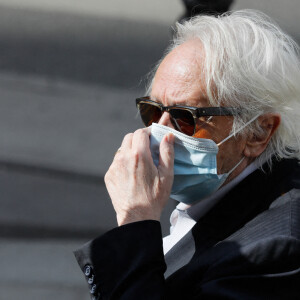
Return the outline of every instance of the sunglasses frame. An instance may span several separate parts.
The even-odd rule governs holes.
[[[194,130],[193,135],[195,134],[196,126],[196,120],[201,117],[220,116],[235,116],[241,113],[241,109],[239,108],[227,107],[200,107],[184,106],[180,105],[172,106],[163,106],[162,104],[155,101],[151,100],[149,96],[144,96],[146,97],[141,97],[136,99],[136,105],[139,110],[139,105],[143,103],[148,104],[154,105],[160,109],[162,113],[165,112],[170,112],[170,110],[175,109],[179,109],[188,111],[192,114],[194,121]]]

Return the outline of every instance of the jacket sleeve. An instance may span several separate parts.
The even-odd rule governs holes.
[[[166,268],[162,245],[162,235],[159,221],[152,221],[148,220],[124,225],[116,228],[108,232],[96,239],[89,242],[79,249],[74,252],[76,258],[89,284],[92,299],[150,299],[154,300],[163,298],[165,282],[164,273]]]

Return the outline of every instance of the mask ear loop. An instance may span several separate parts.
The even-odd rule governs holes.
[[[251,123],[255,120],[261,115],[259,114],[257,115],[251,119],[246,123],[236,132],[234,133],[240,132],[242,130]],[[229,176],[242,162],[245,158],[245,155],[227,174]],[[235,134],[232,134],[230,135],[224,139],[224,140],[217,144],[217,146],[219,146],[223,143],[225,142],[233,136]]]
[[[255,120],[261,115],[259,114],[257,115],[251,119],[240,128],[234,133],[233,133],[224,139],[219,143],[217,145],[218,147],[222,144],[228,140],[237,133],[241,131],[242,130],[251,123]]]
[[[228,176],[240,165],[245,158],[245,156],[243,156],[241,160],[227,173]]]

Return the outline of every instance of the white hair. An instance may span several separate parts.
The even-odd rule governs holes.
[[[166,54],[170,53],[173,49],[187,41],[193,39],[200,40],[204,50],[205,58],[203,73],[206,83],[206,90],[209,102],[213,106],[221,105],[232,107],[243,107],[243,116],[235,116],[232,132],[236,132],[239,128],[256,115],[271,113],[278,113],[281,117],[281,122],[279,127],[272,137],[266,149],[257,160],[261,163],[267,161],[271,164],[271,157],[284,158],[300,158],[300,137],[299,133],[300,113],[300,74],[299,47],[295,41],[278,27],[269,17],[260,12],[252,10],[244,10],[227,13],[219,16],[197,16],[181,24],[177,22],[177,31],[172,43]],[[252,133],[259,135],[263,132],[256,120],[244,130],[242,134]],[[160,63],[153,71],[148,93],[151,89],[154,74]]]

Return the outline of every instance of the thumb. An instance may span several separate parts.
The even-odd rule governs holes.
[[[158,168],[160,176],[161,179],[171,177],[170,179],[174,178],[173,177],[174,157],[174,144],[175,136],[171,133],[169,133],[164,136],[160,144],[159,154],[159,163]]]

